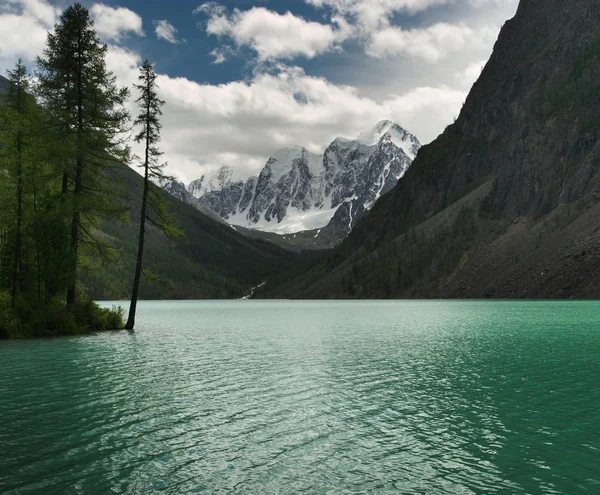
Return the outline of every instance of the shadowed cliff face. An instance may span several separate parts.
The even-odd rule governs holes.
[[[366,234],[384,239],[389,238],[448,206],[490,178],[494,178],[494,188],[481,213],[497,217],[513,218],[519,215],[536,215],[548,213],[559,204],[576,200],[588,190],[598,166],[598,141],[600,98],[600,45],[600,2],[593,0],[523,0],[515,17],[503,26],[492,56],[469,95],[458,119],[435,141],[421,150],[413,165],[392,193],[383,198],[358,228],[349,245]]]
[[[450,226],[457,214],[457,204],[468,205],[478,234],[462,240],[450,263],[446,261],[446,252],[433,245],[429,265],[444,262],[447,266],[443,275],[425,267],[409,285],[413,295],[477,296],[477,291],[487,294],[495,282],[491,273],[472,293],[447,288],[460,279],[465,287],[489,265],[481,256],[478,270],[470,265],[484,247],[492,253],[503,230],[520,216],[538,221],[573,203],[581,216],[600,200],[598,173],[600,165],[600,3],[596,0],[522,0],[516,15],[504,25],[491,57],[471,91],[459,116],[433,143],[422,148],[411,167],[391,192],[380,199],[328,262],[328,274],[317,285],[342,295],[354,295],[339,286],[355,284],[360,288],[364,278],[356,267],[363,259],[375,264],[369,253],[376,253],[381,270],[395,270],[399,255],[382,248],[393,239],[402,244],[400,237],[416,229],[431,237],[432,224]],[[542,229],[536,233],[536,246],[543,249],[546,243],[564,242]],[[406,284],[393,287],[384,294],[375,289],[363,292],[362,296],[405,295]],[[516,251],[535,226],[528,224],[528,230],[511,237],[509,252]],[[341,274],[353,268],[352,282]],[[427,272],[427,292],[419,289]],[[543,255],[548,259],[556,254],[550,247]],[[508,288],[501,296],[519,296]],[[314,293],[305,283],[302,289],[306,295]],[[569,236],[587,235],[581,228]],[[447,243],[457,237],[449,230]],[[404,277],[400,268],[396,279]]]

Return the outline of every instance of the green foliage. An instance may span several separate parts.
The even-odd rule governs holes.
[[[94,234],[101,217],[119,217],[122,212],[122,205],[114,193],[117,189],[110,184],[104,171],[117,160],[128,162],[129,149],[123,143],[127,135],[129,116],[125,106],[129,93],[128,88],[118,88],[114,74],[107,70],[105,58],[108,47],[100,42],[94,30],[89,11],[78,2],[65,9],[53,32],[48,34],[46,49],[38,60],[39,95],[49,120],[47,132],[49,140],[53,143],[52,154],[56,156],[57,173],[62,176],[62,200],[66,207],[70,218],[70,248],[67,273],[68,283],[67,300],[70,305],[75,302],[78,271],[81,264],[82,246],[100,256],[111,250]]]
[[[172,239],[183,234],[176,226],[176,222],[173,216],[169,213],[167,205],[155,183],[173,179],[166,176],[164,170],[167,164],[159,162],[162,152],[157,148],[160,138],[162,107],[165,103],[158,96],[158,89],[156,83],[156,74],[153,67],[147,59],[140,69],[139,79],[141,83],[134,86],[140,92],[140,96],[136,101],[140,108],[140,113],[134,123],[140,129],[135,138],[136,142],[145,144],[144,160],[142,164],[144,171],[144,182],[142,196],[137,256],[128,320],[126,324],[126,329],[134,329],[135,317],[141,279],[143,272],[143,255],[145,244],[146,222],[150,223],[167,237]]]
[[[0,92],[0,337],[20,337],[76,334],[123,327],[121,310],[100,309],[89,298],[129,299],[136,266],[139,274],[146,273],[146,283],[140,285],[140,298],[217,298],[240,297],[271,274],[290,268],[297,256],[265,242],[245,239],[230,228],[173,199],[158,186],[166,178],[159,160],[160,108],[152,66],[146,61],[142,67],[140,107],[138,141],[146,142],[143,179],[127,166],[130,151],[125,144],[131,130],[125,105],[129,90],[117,87],[114,75],[107,70],[105,60],[107,47],[98,40],[88,10],[78,2],[66,8],[54,30],[48,35],[46,50],[38,60],[37,89],[32,86],[23,63],[19,62]],[[138,257],[137,246],[147,247],[143,257]]]
[[[34,89],[24,66],[20,60],[9,74],[5,90],[0,99],[0,245],[0,335],[6,337],[69,334],[122,327],[120,313],[101,309],[83,297],[75,298],[78,271],[87,254],[97,258],[111,252],[111,248],[95,235],[101,217],[116,217],[124,208],[104,170],[118,158],[127,158],[127,149],[121,145],[120,132],[128,117],[123,107],[128,91],[116,87],[114,77],[106,69],[104,58],[108,47],[98,42],[88,11],[78,3],[65,10],[53,33],[48,34],[48,44],[42,59],[38,60],[39,106],[32,93]]]
[[[89,300],[83,299],[68,308],[65,301],[58,298],[54,298],[46,304],[39,306],[32,306],[31,302],[22,297],[18,299],[15,307],[11,307],[9,292],[0,292],[0,337],[8,338],[50,337],[62,335],[78,335],[93,332],[116,330],[123,328],[123,311],[120,307],[106,308],[101,308]]]
[[[420,284],[421,292],[434,297],[438,288],[438,283],[450,277],[472,245],[478,230],[473,209],[464,207],[461,210],[452,224],[428,234],[423,231],[417,232],[412,228],[399,240],[393,241],[370,255],[365,254],[353,264],[352,270],[341,287],[345,295],[351,297],[398,297]]]

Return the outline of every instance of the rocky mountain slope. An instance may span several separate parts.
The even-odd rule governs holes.
[[[600,2],[593,0],[521,0],[516,16],[504,25],[491,57],[469,95],[459,117],[437,140],[423,148],[407,173],[390,193],[384,196],[356,226],[347,240],[316,268],[271,290],[281,297],[600,297],[600,100]]]
[[[167,185],[168,191],[178,190],[181,199],[197,207],[201,205],[212,210],[233,225],[281,234],[287,234],[310,230],[321,229],[332,222],[335,231],[342,237],[348,233],[356,222],[375,202],[381,195],[391,190],[410,165],[420,146],[416,138],[398,125],[386,120],[379,123],[371,130],[363,133],[355,140],[339,138],[330,144],[323,155],[317,155],[302,147],[281,150],[272,155],[259,175],[251,177],[245,181],[232,181],[233,172],[229,167],[223,167],[213,176],[204,176],[192,182],[186,187],[181,183]]]

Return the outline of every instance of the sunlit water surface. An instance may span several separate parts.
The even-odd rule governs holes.
[[[286,493],[355,493],[600,493],[600,302],[279,302],[237,301],[233,302],[142,302],[139,306],[137,331],[78,337],[0,343],[0,492],[5,493]]]

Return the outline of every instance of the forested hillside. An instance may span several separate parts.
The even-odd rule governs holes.
[[[145,255],[146,279],[141,287],[141,297],[146,299],[191,298],[196,299],[241,297],[249,293],[250,289],[274,274],[287,271],[303,261],[303,257],[267,242],[248,238],[238,233],[229,226],[210,218],[191,206],[163,192],[163,196],[169,202],[169,208],[185,236],[172,241],[151,226],[147,227],[147,241]],[[83,272],[82,281],[88,287],[90,296],[95,299],[128,299],[135,263],[135,252],[140,209],[142,177],[135,171],[123,165],[116,165],[110,172],[127,192],[127,201],[131,206],[131,214],[126,222],[102,221],[101,232],[118,251],[114,260],[109,262],[96,260]]]

